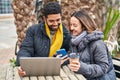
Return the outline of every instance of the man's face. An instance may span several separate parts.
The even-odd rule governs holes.
[[[45,16],[45,20],[48,26],[51,31],[57,31],[57,29],[58,29],[61,22],[61,14],[52,14],[48,15],[46,18]]]

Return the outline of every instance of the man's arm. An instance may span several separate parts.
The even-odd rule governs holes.
[[[20,66],[20,60],[19,62],[20,58],[21,57],[29,57],[34,56],[34,49],[33,44],[34,46],[33,42],[34,36],[34,31],[32,27],[29,27],[26,33],[26,36],[22,43],[20,47],[20,50],[18,51],[17,58],[17,65]]]

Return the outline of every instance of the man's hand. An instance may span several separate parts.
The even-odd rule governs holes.
[[[61,55],[62,54],[58,55],[55,57],[63,59],[61,61],[61,65],[70,58],[67,57],[69,56],[67,55],[66,55],[62,57],[60,57]]]
[[[20,77],[22,77],[26,75],[26,72],[21,69],[23,68],[19,67],[18,68],[18,73]]]

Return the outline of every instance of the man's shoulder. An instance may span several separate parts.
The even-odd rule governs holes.
[[[43,28],[44,24],[45,23],[37,23],[39,24],[34,24],[27,29],[38,30],[39,28],[39,30]]]
[[[64,23],[62,23],[63,29],[63,33],[66,34],[66,33],[69,34],[69,30],[67,28]]]
[[[63,30],[67,30],[67,28],[65,24],[63,23],[62,22]]]

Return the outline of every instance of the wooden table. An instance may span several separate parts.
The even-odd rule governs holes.
[[[26,77],[22,77],[21,80],[86,80],[82,75],[74,73],[75,72],[70,71],[68,67],[67,66],[63,66],[63,68],[61,68],[60,75],[61,76],[34,76]],[[13,68],[14,67],[11,66],[7,67],[7,70],[5,79],[0,79],[1,80],[20,80],[20,78],[18,74],[17,67]]]

